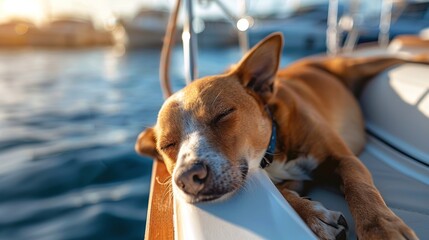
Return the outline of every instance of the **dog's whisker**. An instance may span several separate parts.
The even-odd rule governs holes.
[[[221,90],[217,95],[212,102],[211,106],[213,107],[215,105],[216,101],[222,92]]]
[[[171,176],[168,176],[162,183],[159,178],[160,177],[156,177],[155,179],[157,183],[163,186],[165,186],[165,189],[162,195],[161,201],[164,202],[165,202],[167,198],[168,200],[167,204],[171,204],[172,192],[172,180]]]
[[[282,153],[279,152],[275,153],[266,152],[265,154],[274,156],[278,156],[282,154]]]
[[[172,204],[172,201],[174,196],[173,195],[172,186],[168,189],[170,189],[168,192],[168,197],[167,195],[168,199],[168,203],[171,207]]]
[[[171,176],[168,176],[165,180],[164,182],[161,182],[158,176],[155,178],[155,179],[157,183],[164,186],[165,185],[171,184],[172,179]]]
[[[263,160],[265,160],[266,162],[270,162],[269,161],[264,155]]]
[[[246,186],[245,182],[241,181],[239,182],[235,182],[234,190],[235,189],[244,191],[248,191],[249,189],[247,185]]]
[[[170,187],[166,188],[166,189],[163,194],[162,197],[161,201],[164,203],[167,201],[165,200],[168,200],[167,204],[169,205],[171,204],[171,200],[173,196],[172,192],[172,188]]]

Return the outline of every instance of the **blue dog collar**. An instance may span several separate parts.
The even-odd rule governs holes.
[[[273,162],[276,145],[276,139],[277,135],[276,130],[276,123],[271,113],[267,107],[267,112],[268,112],[272,119],[272,131],[269,144],[267,148],[266,152],[260,163],[261,168],[264,168],[271,164]]]

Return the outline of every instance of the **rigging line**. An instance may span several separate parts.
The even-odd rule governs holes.
[[[176,3],[173,9],[173,11],[170,15],[167,27],[164,38],[164,40],[161,52],[160,61],[160,66],[159,70],[160,82],[161,88],[165,99],[172,95],[172,91],[170,78],[169,73],[170,73],[171,53],[172,49],[174,45],[176,30],[177,21],[181,3],[181,0],[176,0]]]

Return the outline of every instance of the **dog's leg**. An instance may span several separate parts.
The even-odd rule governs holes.
[[[336,156],[334,160],[339,162],[336,171],[340,176],[342,183],[342,189],[356,223],[356,231],[359,239],[418,239],[414,232],[398,217],[387,207],[379,192],[374,185],[370,174],[366,167],[361,163],[357,157],[353,156]]]
[[[398,217],[387,207],[381,195],[374,185],[370,172],[356,156],[351,151],[336,133],[327,129],[319,139],[329,139],[329,141],[319,141],[317,146],[313,150],[314,155],[317,148],[323,154],[318,156],[322,161],[318,168],[315,172],[319,171],[316,180],[325,180],[329,177],[335,175],[339,178],[341,190],[343,191],[351,213],[355,221],[358,238],[362,240],[365,239],[418,239],[414,232]]]
[[[325,208],[321,203],[302,198],[295,192],[286,188],[284,184],[277,186],[280,191],[285,198],[303,220],[317,236],[320,239],[328,240],[333,239],[339,240],[346,239],[346,231],[348,226],[344,217],[340,212],[332,211]]]

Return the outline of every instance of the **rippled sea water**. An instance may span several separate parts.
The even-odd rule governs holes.
[[[25,49],[0,50],[0,239],[143,239],[145,226],[152,160],[137,155],[134,151],[135,138],[145,127],[153,125],[158,111],[163,101],[158,79],[159,49],[134,50],[123,53],[113,48],[98,48],[74,50]],[[238,48],[220,49],[204,49],[199,52],[199,75],[218,74],[241,57]],[[184,86],[182,53],[180,49],[176,49],[173,56],[171,74],[174,88],[179,89]],[[306,53],[291,53],[285,52],[282,61],[283,66]]]

